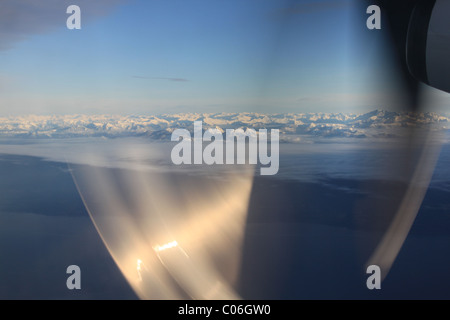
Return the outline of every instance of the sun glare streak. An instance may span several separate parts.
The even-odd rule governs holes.
[[[137,269],[138,277],[139,281],[142,281],[141,270],[141,264],[142,262],[139,258],[137,261]]]
[[[168,243],[167,243],[161,246],[157,245],[152,248],[157,252],[158,252],[178,246],[178,245],[177,241],[173,241]]]
[[[183,299],[187,297],[195,299],[240,299],[235,289],[239,271],[243,238],[253,177],[253,167],[239,166],[220,173],[211,171],[215,175],[193,175],[174,173],[145,172],[134,170],[104,168],[89,166],[74,166],[73,171],[74,180],[94,224],[112,257],[135,292],[142,299]]]
[[[381,277],[383,281],[388,274],[400,251],[412,227],[421,206],[432,177],[441,149],[441,143],[434,139],[435,133],[431,131],[427,133],[426,138],[421,149],[421,154],[418,162],[416,166],[407,190],[397,211],[390,225],[377,246],[365,266],[376,265],[380,267],[382,271]]]

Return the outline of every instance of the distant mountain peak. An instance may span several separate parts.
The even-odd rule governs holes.
[[[203,121],[203,130],[214,129],[223,132],[227,129],[249,128],[256,129],[279,129],[282,139],[299,141],[298,136],[359,138],[364,137],[391,137],[400,134],[400,128],[429,125],[435,125],[437,129],[449,130],[448,126],[449,120],[448,116],[431,113],[419,113],[397,112],[378,109],[362,114],[340,113],[295,113],[283,114],[243,113],[187,113],[159,115],[132,115],[128,116],[112,115],[51,115],[47,116],[31,115],[0,118],[0,137],[39,138],[109,137],[111,138],[137,136],[142,136],[158,140],[170,140],[171,133],[178,128],[192,130],[194,121]]]

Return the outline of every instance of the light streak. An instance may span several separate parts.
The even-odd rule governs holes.
[[[178,245],[177,241],[173,241],[168,243],[167,243],[161,246],[157,245],[152,248],[157,252],[158,252],[178,246]]]

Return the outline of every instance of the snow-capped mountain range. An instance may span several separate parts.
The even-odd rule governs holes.
[[[279,129],[281,140],[294,142],[306,136],[329,138],[333,137],[350,138],[377,138],[401,136],[405,128],[418,127],[426,128],[430,127],[434,130],[445,131],[450,130],[450,117],[433,113],[413,113],[376,110],[365,114],[325,113],[275,114],[243,113],[217,113],[211,114],[190,113],[153,116],[135,115],[129,116],[93,115],[60,115],[42,116],[34,115],[0,118],[0,138],[64,138],[87,137],[104,137],[111,138],[139,136],[157,140],[170,140],[171,133],[178,128],[185,128],[192,131],[194,121],[203,121],[203,129],[213,128],[219,130],[243,128],[264,129]]]

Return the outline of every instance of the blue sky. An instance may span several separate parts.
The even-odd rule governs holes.
[[[351,0],[300,1],[248,0],[142,0],[109,2],[104,0],[98,0],[96,8],[86,0],[68,1],[81,7],[82,30],[68,30],[64,24],[68,16],[63,5],[52,0],[40,0],[41,7],[24,15],[22,10],[32,2],[25,0],[5,0],[2,6],[9,6],[9,14],[17,17],[11,25],[0,23],[0,40],[7,39],[7,48],[0,48],[0,111],[2,115],[32,113],[42,114],[105,113],[126,113],[153,114],[183,112],[233,112],[240,111],[263,112],[355,112],[381,108],[380,92],[386,94],[390,79],[380,67],[380,37],[375,31],[369,32],[365,27],[366,11]],[[30,25],[28,29],[19,24]]]

